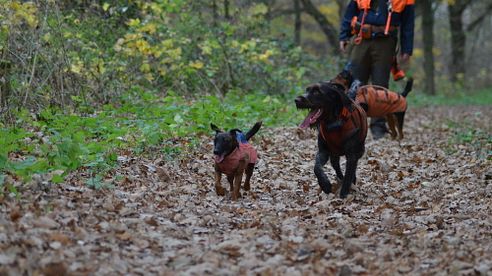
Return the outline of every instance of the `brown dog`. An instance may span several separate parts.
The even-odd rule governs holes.
[[[403,139],[403,126],[404,118],[407,108],[407,102],[406,97],[412,89],[413,79],[409,77],[403,92],[400,94],[391,91],[383,87],[374,85],[365,85],[356,90],[355,102],[361,105],[361,106],[366,112],[368,117],[386,117],[388,123],[388,127],[391,137],[395,140],[398,135],[398,140]]]
[[[262,122],[260,121],[255,124],[251,130],[244,134],[238,129],[234,129],[227,132],[222,131],[215,125],[211,123],[211,128],[216,132],[214,140],[215,172],[215,187],[217,195],[225,196],[225,192],[221,184],[221,178],[222,174],[225,174],[230,185],[230,189],[232,194],[232,200],[237,200],[240,195],[240,187],[243,174],[246,174],[246,177],[244,187],[245,190],[250,190],[250,181],[257,158],[257,153],[251,144],[248,143],[249,139],[260,129]]]
[[[413,79],[409,78],[403,91],[401,94],[399,94],[383,87],[375,85],[368,85],[360,86],[360,82],[358,80],[354,80],[350,70],[345,69],[329,82],[340,87],[346,91],[350,98],[358,104],[365,110],[368,117],[386,117],[388,124],[388,128],[391,136],[394,140],[398,136],[399,140],[403,139],[403,126],[404,118],[407,108],[407,104],[406,97],[412,89],[413,83]]]

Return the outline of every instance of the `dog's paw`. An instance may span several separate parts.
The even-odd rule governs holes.
[[[332,193],[332,185],[328,183],[329,184],[320,185],[321,190],[326,194],[328,194]]]
[[[220,186],[216,186],[216,192],[218,196],[225,196],[225,190],[224,188]]]
[[[337,177],[335,182],[332,184],[332,188],[331,189],[332,193],[337,193],[342,186],[343,182],[343,180]]]
[[[236,193],[232,193],[231,198],[232,201],[236,201],[241,197],[241,193],[235,194]]]
[[[349,189],[344,189],[343,186],[340,192],[340,198],[344,199],[348,197],[347,196],[349,195]]]
[[[248,183],[246,184],[245,184],[243,188],[245,191],[249,191],[251,188],[249,183]]]

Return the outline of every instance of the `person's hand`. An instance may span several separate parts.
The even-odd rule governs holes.
[[[348,41],[346,40],[344,41],[340,41],[339,44],[340,49],[342,53],[345,53],[346,52],[347,44],[348,46]]]
[[[408,63],[410,59],[410,55],[408,53],[404,53],[400,55],[400,64],[404,65]]]

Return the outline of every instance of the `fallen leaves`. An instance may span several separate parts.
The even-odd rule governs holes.
[[[229,185],[224,180],[222,184],[228,192],[224,198],[215,195],[210,141],[206,140],[193,156],[174,163],[161,160],[148,160],[127,154],[117,158],[122,167],[117,170],[113,189],[98,191],[87,188],[75,173],[67,183],[52,186],[49,190],[26,187],[21,199],[6,196],[0,199],[0,271],[15,274],[150,274],[314,274],[341,275],[364,274],[490,274],[492,269],[492,216],[492,175],[490,159],[483,159],[475,146],[464,144],[455,147],[449,143],[450,128],[429,118],[456,118],[463,110],[427,109],[418,111],[409,110],[405,124],[405,139],[400,143],[386,139],[375,141],[368,137],[366,153],[359,163],[357,182],[349,199],[341,200],[337,195],[321,193],[312,169],[316,146],[314,131],[301,132],[297,129],[263,129],[255,142],[262,157],[253,175],[251,191],[243,192],[239,202],[230,201]],[[476,119],[472,125],[490,133],[490,126],[479,125],[485,121]],[[333,170],[327,165],[325,170],[333,184],[337,182]],[[481,116],[490,117],[490,111],[484,109]]]

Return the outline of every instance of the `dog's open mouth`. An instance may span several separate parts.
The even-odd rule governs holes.
[[[323,113],[322,109],[314,109],[312,110],[311,110],[304,120],[299,126],[300,128],[305,129],[312,125],[313,123],[314,125],[322,114]]]

